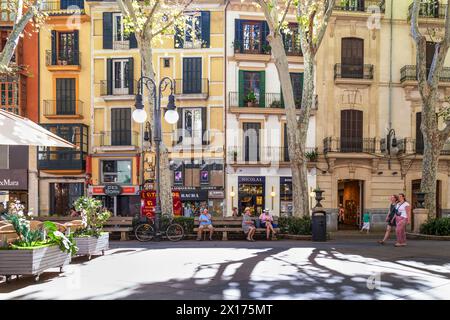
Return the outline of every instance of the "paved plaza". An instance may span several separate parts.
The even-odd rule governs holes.
[[[290,240],[246,242],[242,241],[183,241],[178,243],[160,242],[141,243],[133,241],[121,242],[112,241],[106,255],[96,257],[89,261],[85,257],[75,258],[62,274],[58,274],[55,269],[43,274],[38,284],[29,276],[6,283],[0,279],[0,300],[15,299],[209,299],[427,299],[450,299],[450,242],[426,241],[409,241],[409,247],[395,248],[392,241],[389,245],[380,246],[373,235],[368,237],[343,237],[323,243]]]

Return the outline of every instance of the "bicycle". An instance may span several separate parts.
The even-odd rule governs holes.
[[[173,222],[173,217],[168,215],[163,215],[161,218],[161,222],[168,218],[169,222],[165,230],[161,231],[161,234],[165,234],[166,237],[171,241],[176,242],[182,240],[184,236],[184,228],[179,224]],[[141,242],[145,242],[150,241],[155,238],[155,231],[153,226],[155,223],[154,218],[149,218],[147,222],[139,224],[135,229],[135,235],[137,240]]]

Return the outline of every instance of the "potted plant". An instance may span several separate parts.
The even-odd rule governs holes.
[[[32,213],[24,213],[24,207],[18,200],[10,204],[8,212],[3,219],[10,224],[11,232],[15,232],[18,238],[10,243],[5,243],[0,250],[0,275],[5,275],[8,281],[11,275],[34,275],[37,282],[41,273],[50,268],[60,268],[61,273],[64,266],[70,263],[72,255],[76,253],[77,249],[70,236],[68,237],[59,230],[55,223],[48,221],[36,224],[33,228],[31,226]]]
[[[282,105],[281,101],[277,100],[275,100],[271,103],[270,107],[273,108],[282,108]]]
[[[234,52],[236,53],[240,53],[241,49],[241,45],[240,41],[236,40],[233,43]]]
[[[255,104],[257,100],[255,95],[254,92],[249,92],[244,98],[244,103],[247,103],[247,106],[250,107],[254,107]]]
[[[74,240],[78,248],[78,255],[87,255],[89,260],[93,254],[102,253],[109,248],[109,232],[103,232],[103,226],[111,216],[111,214],[108,210],[104,209],[101,201],[90,197],[82,196],[75,201],[74,206],[77,211],[81,212],[82,223],[80,228],[74,232]]]
[[[318,154],[317,150],[311,150],[313,151],[309,151],[305,152],[305,156],[308,160],[308,161],[312,162],[316,162],[318,158]]]
[[[262,52],[265,54],[266,54],[270,53],[271,49],[271,46],[267,44],[263,44],[261,48],[262,48]]]

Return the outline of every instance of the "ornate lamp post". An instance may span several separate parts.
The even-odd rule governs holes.
[[[161,127],[161,106],[162,92],[170,85],[170,92],[168,105],[164,117],[169,124],[175,124],[178,120],[178,114],[176,111],[174,92],[174,84],[173,80],[165,76],[158,85],[150,78],[143,76],[138,81],[138,93],[135,98],[135,109],[132,115],[134,121],[138,123],[144,123],[147,117],[142,98],[142,89],[144,84],[152,95],[154,100],[153,104],[154,108],[153,117],[154,126],[153,138],[155,145],[156,166],[155,173],[156,195],[155,218],[155,240],[160,240],[160,234],[161,200],[160,195],[160,145],[162,140]],[[150,140],[150,135],[148,132],[143,138]]]

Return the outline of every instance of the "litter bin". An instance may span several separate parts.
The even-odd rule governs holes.
[[[312,217],[312,241],[326,241],[326,212],[319,209],[320,210],[314,211],[313,210]]]

